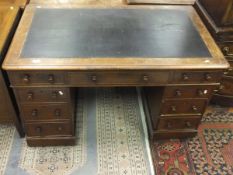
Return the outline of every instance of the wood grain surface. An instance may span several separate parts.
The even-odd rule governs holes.
[[[16,6],[24,8],[28,2],[30,0],[1,0],[0,3],[0,5],[9,5]]]

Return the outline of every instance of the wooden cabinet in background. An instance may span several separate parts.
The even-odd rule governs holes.
[[[15,6],[23,8],[25,8],[26,4],[30,1],[28,0],[0,0],[0,6],[6,6],[4,5],[9,6]]]
[[[0,59],[0,66],[1,66],[5,56],[12,37],[17,25],[19,20],[20,12],[19,8],[15,6],[1,5],[2,1],[1,0],[0,7]],[[12,90],[9,87],[8,79],[5,72],[0,68],[0,123],[9,123],[14,122],[16,127],[19,132],[20,135],[23,136],[23,132],[18,116],[17,118],[16,102],[14,105],[14,99]]]
[[[204,7],[206,11],[215,23],[218,26],[222,26],[233,25],[233,1],[231,0],[199,0],[199,4],[202,5],[203,9]]]
[[[226,106],[233,106],[233,0],[197,0],[195,4],[195,8],[211,33],[213,37],[231,66],[228,71],[226,71],[221,83],[220,90],[213,96],[212,101],[215,104]]]
[[[12,111],[12,104],[8,103],[10,98],[8,93],[7,90],[7,89],[4,78],[2,74],[2,72],[0,72],[0,103],[1,101],[0,110],[0,123],[11,123],[13,119],[14,113],[14,111]]]

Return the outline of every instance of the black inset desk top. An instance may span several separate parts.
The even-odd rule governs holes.
[[[8,70],[56,70],[71,71],[83,70],[94,71],[99,70],[103,71],[108,70],[115,71],[128,70],[169,70],[190,69],[194,70],[207,69],[227,69],[229,65],[193,7],[189,6],[156,5],[152,6],[117,6],[113,7],[99,6],[59,5],[45,5],[39,6],[33,5],[29,5],[25,10],[12,42],[6,58],[3,64],[3,69]]]
[[[160,57],[173,58],[212,57],[188,15],[185,11],[175,10],[158,9],[154,10],[150,9],[51,9],[45,8],[43,9],[36,9],[36,11],[25,43],[21,55],[22,58],[91,58],[96,57],[101,58],[138,58],[155,58]]]

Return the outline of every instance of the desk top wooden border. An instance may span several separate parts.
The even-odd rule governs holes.
[[[25,11],[6,58],[2,67],[6,70],[138,70],[171,69],[225,69],[229,67],[228,63],[221,52],[199,17],[193,7],[189,6],[126,6],[124,5],[115,7],[103,6],[92,6],[70,5],[44,5],[42,6],[28,5]],[[200,34],[204,42],[207,46],[213,58],[174,58],[170,59],[162,58],[103,58],[66,58],[62,59],[52,58],[26,58],[20,59],[20,55],[24,45],[27,35],[29,31],[36,8],[105,8],[110,8],[141,9],[141,8],[150,10],[157,9],[178,9],[187,11],[190,17]]]
[[[0,24],[0,52],[2,52],[9,35],[9,33],[10,33],[16,19],[19,11],[19,8],[15,6],[5,5],[4,6],[0,6],[0,11],[3,10],[7,12],[4,15],[3,19]]]
[[[162,4],[177,5],[194,5],[195,1],[196,0],[127,0],[127,4],[134,5],[141,4],[139,5],[145,4],[149,5],[150,4],[159,5],[157,4]]]

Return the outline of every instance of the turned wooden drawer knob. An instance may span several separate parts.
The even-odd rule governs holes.
[[[91,78],[92,81],[95,82],[97,81],[97,76],[96,75],[92,75]]]
[[[167,122],[167,128],[170,129],[172,128],[172,126],[171,122]]]
[[[198,94],[199,96],[203,96],[208,94],[208,90],[207,89],[201,90],[202,89],[198,90]]]
[[[207,73],[205,76],[205,79],[208,81],[212,79],[212,76],[211,75]]]
[[[178,97],[180,97],[182,94],[180,90],[176,90],[175,95]]]
[[[32,114],[31,112],[32,117],[36,117],[38,115],[38,111],[39,110],[36,109],[32,110]]]
[[[61,116],[61,112],[60,109],[56,109],[54,113],[56,117],[57,117]]]
[[[62,131],[63,129],[62,125],[61,127],[60,125],[58,128],[58,131]]]
[[[27,74],[25,74],[23,78],[23,82],[25,83],[29,83],[30,81],[30,76]]]
[[[33,100],[33,93],[29,92],[27,95],[27,100]]]
[[[172,112],[176,112],[177,111],[176,106],[171,106],[171,110]]]
[[[54,75],[50,74],[48,76],[48,82],[50,83],[54,83],[55,80]]]
[[[197,110],[198,112],[198,108],[196,106],[192,106],[192,110],[196,112]]]
[[[185,72],[182,76],[184,81],[190,80],[189,79],[189,77]]]
[[[185,122],[186,127],[189,128],[192,126],[190,122],[186,121],[188,122]]]
[[[220,85],[219,90],[221,90],[225,89],[225,86],[224,85]]]
[[[150,78],[146,75],[143,76],[143,81],[147,82],[149,79]]]
[[[36,127],[36,129],[35,129],[38,134],[39,132],[39,135],[42,131],[42,128],[40,127]]]
[[[204,94],[205,93],[201,90],[198,90],[198,94],[199,96],[203,96]]]
[[[225,56],[233,56],[233,53],[230,53],[230,48],[228,47],[224,47],[222,50]]]

